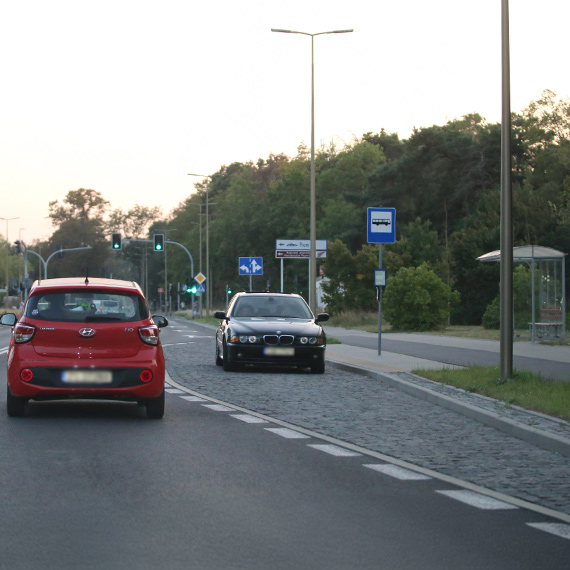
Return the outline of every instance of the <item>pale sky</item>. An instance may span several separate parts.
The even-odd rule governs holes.
[[[82,187],[97,190],[116,208],[128,209],[134,205],[161,206],[166,215],[192,192],[194,179],[187,172],[211,174],[229,163],[253,161],[281,151],[293,157],[300,143],[310,144],[311,40],[308,36],[272,33],[271,27],[312,33],[354,27],[354,33],[315,37],[315,112],[317,145],[334,141],[340,146],[367,132],[385,130],[407,138],[414,127],[428,127],[477,111],[491,122],[501,121],[501,0],[465,2],[458,0],[286,0],[199,1],[193,0],[32,0],[24,1],[0,0],[0,158],[1,218],[20,218],[9,223],[9,240],[46,238],[54,231],[47,217],[49,201],[63,199],[68,191]],[[565,98],[570,96],[570,75],[568,71],[569,0],[510,0],[511,71],[511,109],[519,112],[548,88]],[[6,222],[0,219],[0,234],[6,235]]]

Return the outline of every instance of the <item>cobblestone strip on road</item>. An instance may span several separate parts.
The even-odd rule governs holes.
[[[214,364],[214,337],[210,339],[197,339],[193,343],[165,346],[167,369],[173,380],[197,392],[381,453],[524,500],[570,515],[570,458],[538,448],[459,414],[405,393],[380,380],[330,366],[322,376],[293,370],[252,369],[242,372],[228,373]]]

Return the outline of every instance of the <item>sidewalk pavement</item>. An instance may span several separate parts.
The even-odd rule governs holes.
[[[469,350],[492,352],[496,354],[500,353],[500,341],[447,336],[432,334],[406,333],[382,333],[382,340],[391,340],[443,347],[457,348]],[[570,346],[549,345],[530,341],[519,341],[513,343],[513,355],[554,361],[568,364],[570,370]],[[383,350],[379,358],[376,350],[369,350],[369,356],[375,356],[377,364],[393,367],[403,371],[408,371],[419,368],[444,368],[445,364],[435,361],[414,358],[387,352]],[[328,336],[334,337],[341,336],[342,338],[351,337],[376,338],[378,334],[358,330],[324,326]],[[341,345],[327,345],[327,351]],[[416,367],[415,360],[419,361],[420,365]],[[403,356],[396,360],[395,356]]]
[[[432,381],[411,373],[415,369],[455,369],[460,367],[429,360],[383,351],[379,356],[377,350],[353,346],[346,344],[328,344],[326,351],[326,360],[330,364],[378,379],[413,395],[451,410],[542,448],[570,457],[570,423],[562,420],[506,404],[500,401]],[[404,336],[411,342],[420,342],[445,346],[464,347],[474,348],[478,345],[487,350],[499,351],[498,342],[431,335],[415,335],[396,335],[399,341]],[[514,350],[521,354],[543,358],[551,357],[556,360],[570,363],[570,349],[565,347],[538,345],[531,343],[517,343]],[[349,333],[359,334],[359,331],[345,331]]]

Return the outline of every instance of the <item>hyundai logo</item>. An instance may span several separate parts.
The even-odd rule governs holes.
[[[95,332],[95,330],[91,328],[83,328],[79,330],[79,334],[84,337],[90,337],[94,336]]]

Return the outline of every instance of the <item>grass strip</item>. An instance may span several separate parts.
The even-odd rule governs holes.
[[[514,370],[512,379],[501,378],[499,367],[481,367],[473,366],[462,369],[452,369],[430,370],[422,369],[414,370],[413,373],[428,379],[499,400],[508,405],[514,405],[568,421],[570,421],[570,382],[547,379],[540,375],[525,371]]]

